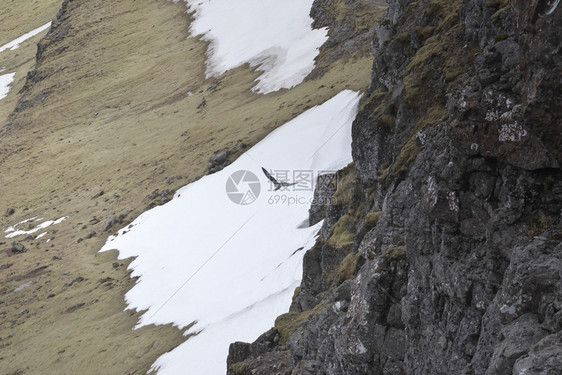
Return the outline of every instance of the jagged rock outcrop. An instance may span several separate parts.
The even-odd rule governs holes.
[[[9,117],[12,121],[15,118],[16,114],[29,108],[45,99],[49,94],[49,90],[44,90],[34,93],[32,89],[37,83],[45,79],[47,75],[52,73],[41,71],[40,67],[44,61],[44,55],[47,50],[65,37],[73,25],[71,20],[67,15],[69,7],[71,7],[74,0],[64,0],[47,34],[37,45],[36,62],[34,69],[28,72],[24,86],[20,91],[21,96],[19,99],[13,114]],[[62,53],[65,48],[57,50],[56,53]]]
[[[374,30],[372,26],[375,20],[379,19],[384,9],[385,0],[315,0],[312,6],[310,14],[314,21],[313,28],[328,28],[328,39],[320,48],[320,54],[316,59],[316,67],[307,78],[313,79],[324,74],[330,64],[343,58],[343,61],[369,53],[369,46],[373,36]]]
[[[252,344],[233,343],[229,363],[230,374],[559,374],[562,362],[562,156],[561,152],[562,70],[562,8],[557,1],[535,0],[419,0],[389,0],[385,19],[374,27],[372,82],[353,127],[353,166],[342,174],[331,206],[325,207],[323,235],[305,257],[302,285],[296,292],[290,312],[278,318],[273,329]]]

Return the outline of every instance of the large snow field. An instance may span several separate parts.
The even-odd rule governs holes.
[[[195,35],[201,35],[210,42],[207,71],[208,76],[220,75],[226,71],[248,63],[252,66],[257,66],[264,72],[259,78],[254,90],[263,94],[285,88],[290,88],[300,83],[314,69],[314,60],[320,47],[327,39],[327,29],[314,30],[311,28],[312,20],[309,16],[313,0],[237,0],[185,0],[191,11],[195,11],[195,18],[190,31]]]
[[[289,171],[289,180],[293,171],[313,171],[315,176],[320,172],[337,170],[351,162],[351,124],[357,112],[359,93],[344,91],[323,104],[313,108],[277,129],[223,170],[203,178],[178,190],[172,201],[142,214],[130,225],[108,239],[101,251],[119,249],[119,259],[136,257],[130,265],[133,277],[138,276],[138,282],[125,296],[130,309],[147,310],[140,318],[139,325],[173,323],[181,328],[195,323],[186,333],[199,333],[172,351],[161,356],[153,366],[162,375],[174,374],[217,375],[225,373],[229,343],[236,341],[252,341],[272,326],[276,317],[288,310],[294,290],[300,284],[303,254],[313,245],[320,224],[306,228],[309,204],[313,196],[313,189],[298,190],[296,185],[285,191],[272,191],[261,167],[275,171]],[[227,185],[231,192],[233,187],[242,193],[262,188],[254,203],[243,205],[233,203],[226,192]],[[292,204],[281,197],[293,198]]]

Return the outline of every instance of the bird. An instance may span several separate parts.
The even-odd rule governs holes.
[[[262,169],[262,170],[267,178],[273,183],[275,188],[274,190],[276,191],[284,187],[286,187],[291,186],[296,184],[296,182],[288,183],[290,182],[280,182],[275,179],[263,166]]]

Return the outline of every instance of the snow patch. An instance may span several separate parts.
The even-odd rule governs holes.
[[[314,60],[320,47],[327,39],[327,28],[312,30],[312,20],[309,15],[314,0],[241,0],[237,1],[227,0],[186,0],[190,10],[195,12],[191,29],[192,35],[203,35],[203,39],[210,42],[208,53],[207,76],[216,76],[247,63],[263,72],[254,88],[255,92],[268,93],[284,88],[290,88],[300,83],[314,69]]]
[[[36,220],[41,220],[37,217],[31,217],[33,218],[26,219],[22,221],[21,221],[14,225],[9,227],[3,232],[8,233],[15,231],[15,229],[16,227],[31,221]]]
[[[36,232],[46,228],[52,225],[58,224],[67,219],[69,217],[62,217],[56,220],[49,220],[42,223],[34,227],[27,230],[22,230],[24,229],[17,230],[17,227],[32,220],[39,221],[35,218],[25,220],[6,229],[4,233],[9,233],[4,237],[11,238],[19,236],[32,234]],[[47,233],[44,233],[40,235],[41,237]],[[41,220],[43,219],[38,219]]]
[[[15,73],[8,73],[10,74],[5,74],[0,76],[0,100],[1,100],[5,97],[6,97],[10,90],[10,85],[13,81],[14,79]]]
[[[129,266],[133,277],[139,277],[138,282],[125,296],[129,309],[146,310],[137,326],[173,323],[182,328],[194,323],[186,333],[195,335],[172,351],[161,356],[153,366],[160,375],[183,374],[187,368],[194,374],[216,375],[225,373],[229,344],[235,341],[252,341],[273,325],[276,317],[288,310],[294,290],[300,283],[302,275],[302,259],[306,250],[313,246],[320,223],[312,227],[298,228],[308,217],[309,203],[313,197],[313,189],[281,191],[268,190],[269,181],[261,171],[262,166],[270,170],[305,171],[335,171],[351,162],[351,125],[358,109],[359,93],[346,90],[323,104],[311,109],[277,129],[223,170],[207,176],[178,190],[170,202],[144,213],[135,220],[132,227],[123,228],[104,245],[101,251],[118,249],[120,259],[136,257]],[[255,188],[256,182],[262,188],[254,202],[246,205],[234,204],[226,193],[228,181],[240,170],[252,172],[258,180],[239,181],[238,187]],[[300,204],[278,204],[277,196],[298,194]]]
[[[51,22],[48,23],[33,30],[27,33],[0,47],[0,52],[3,52],[5,50],[14,50],[18,48],[19,48],[20,44],[27,40],[28,39],[40,33],[45,30],[51,26]]]

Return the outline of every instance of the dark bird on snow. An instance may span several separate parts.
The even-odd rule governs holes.
[[[266,169],[262,167],[262,170],[268,179],[273,183],[275,188],[274,190],[276,191],[282,188],[282,187],[286,187],[291,186],[296,184],[296,182],[291,183],[287,182],[280,182],[275,179]]]

